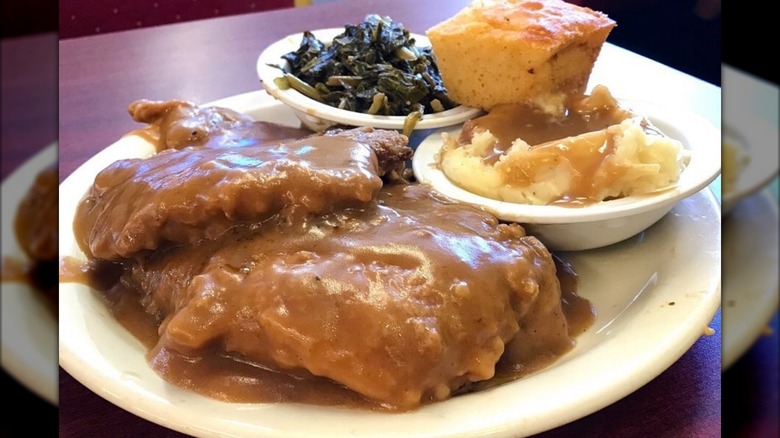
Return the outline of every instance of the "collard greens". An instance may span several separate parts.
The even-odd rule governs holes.
[[[387,17],[370,15],[358,25],[347,25],[344,32],[335,37],[328,45],[319,40],[310,32],[305,32],[300,47],[295,51],[285,54],[282,58],[289,63],[289,71],[285,77],[288,85],[328,105],[347,110],[373,114],[402,116],[443,111],[458,106],[448,96],[432,54],[430,47],[417,47],[414,40],[403,26]]]

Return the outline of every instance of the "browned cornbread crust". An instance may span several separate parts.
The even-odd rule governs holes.
[[[453,17],[427,30],[444,83],[453,99],[464,105],[489,109],[497,104],[514,103],[531,103],[552,112],[562,109],[567,96],[574,96],[583,94],[596,59],[606,38],[616,23],[603,13],[558,0],[476,0]]]

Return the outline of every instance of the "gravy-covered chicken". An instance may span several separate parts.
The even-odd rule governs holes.
[[[405,137],[393,131],[362,129],[338,131],[291,140],[266,139],[245,123],[217,121],[204,130],[235,142],[233,146],[218,145],[212,137],[144,159],[119,161],[102,172],[80,206],[74,226],[76,237],[95,267],[88,282],[101,285],[119,320],[139,334],[145,325],[151,366],[168,381],[221,399],[235,401],[295,401],[406,410],[467,390],[470,384],[494,378],[497,368],[518,375],[541,367],[573,346],[573,335],[590,321],[590,306],[562,305],[562,292],[553,257],[542,244],[516,224],[502,224],[482,210],[442,198],[425,186],[400,180],[400,167],[412,156]],[[581,303],[573,293],[563,302]],[[132,104],[134,114],[144,108]]]
[[[362,204],[371,200],[382,186],[379,163],[372,148],[345,135],[311,137],[298,141],[231,148],[191,148],[166,150],[148,158],[116,161],[98,175],[90,192],[80,206],[77,216],[78,227],[83,228],[82,243],[91,255],[110,260],[128,257],[140,250],[154,250],[164,243],[191,243],[203,238],[216,238],[235,224],[264,220],[278,214],[293,222],[293,216],[325,213]],[[375,135],[364,134],[368,140],[397,142],[401,135],[389,136],[379,130]]]

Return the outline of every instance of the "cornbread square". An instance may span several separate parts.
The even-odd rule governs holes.
[[[559,0],[476,0],[449,19],[436,25],[427,31],[444,83],[450,96],[460,104],[487,110],[496,105],[510,103],[534,105],[550,113],[561,113],[568,96],[578,96],[584,93],[594,64],[608,35],[617,23],[602,13]]]

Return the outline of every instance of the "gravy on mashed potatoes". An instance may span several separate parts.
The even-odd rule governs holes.
[[[500,105],[491,109],[488,114],[466,123],[458,139],[444,133],[444,146],[439,155],[440,168],[452,182],[470,192],[496,200],[527,204],[545,205],[554,203],[585,204],[661,190],[675,184],[689,159],[680,142],[666,136],[645,118],[619,106],[606,87],[597,85],[590,95],[572,99],[563,115],[556,116],[530,106],[519,104]]]

